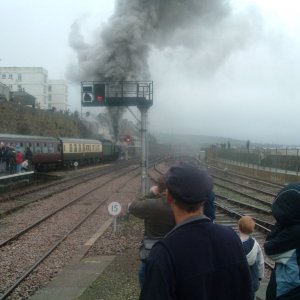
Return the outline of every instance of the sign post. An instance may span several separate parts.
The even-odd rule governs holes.
[[[108,211],[110,215],[114,217],[113,219],[114,231],[115,233],[116,231],[117,221],[117,217],[121,212],[121,207],[120,203],[116,202],[111,202],[108,206]]]

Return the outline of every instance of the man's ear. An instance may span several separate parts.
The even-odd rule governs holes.
[[[171,204],[173,202],[173,198],[171,194],[169,192],[167,188],[166,193],[166,197],[169,204]]]

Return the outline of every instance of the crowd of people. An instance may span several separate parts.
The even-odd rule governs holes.
[[[27,146],[23,154],[23,151],[19,148],[21,147],[16,146],[13,144],[5,144],[2,142],[0,142],[0,173],[7,174],[11,174],[20,173],[23,171],[28,171],[30,168],[31,170],[33,154],[29,146]]]
[[[261,247],[252,235],[255,227],[255,221],[249,216],[242,216],[238,222],[238,235],[232,228],[214,223],[215,211],[213,187],[212,179],[206,170],[194,165],[186,163],[180,163],[171,167],[159,181],[158,185],[151,188],[150,194],[143,198],[134,201],[128,206],[129,213],[144,220],[145,231],[140,250],[141,267],[139,273],[139,281],[141,288],[140,299],[145,299],[234,300],[253,300],[264,275],[264,257]],[[266,293],[266,300],[300,300],[300,184],[294,184],[286,187],[276,197],[272,206],[272,212],[277,222],[272,231],[268,236],[264,245],[265,254],[275,261],[275,266]]]

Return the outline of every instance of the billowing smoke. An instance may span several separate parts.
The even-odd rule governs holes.
[[[204,43],[208,34],[217,31],[222,31],[222,26],[231,13],[230,7],[227,0],[116,0],[115,11],[108,23],[97,30],[96,39],[92,44],[87,44],[80,33],[78,22],[73,24],[70,36],[70,44],[77,54],[79,63],[69,72],[71,79],[78,82],[86,80],[114,81],[129,80],[150,80],[148,57],[152,46],[161,49],[168,47],[183,47],[189,49],[200,46],[207,47]],[[118,124],[123,112],[121,108],[113,108],[109,110],[116,141],[118,136]],[[223,56],[229,55],[225,52]]]

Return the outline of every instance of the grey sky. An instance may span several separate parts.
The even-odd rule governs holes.
[[[218,21],[219,26],[208,22],[209,28],[199,22],[168,32],[166,44],[152,43],[148,62],[151,76],[154,82],[154,105],[150,110],[150,128],[154,131],[209,135],[243,139],[249,139],[254,142],[300,144],[298,111],[300,107],[299,90],[300,52],[300,5],[298,0],[234,0],[232,4],[233,9],[228,17]],[[81,32],[88,43],[94,43],[96,29],[100,30],[105,27],[114,10],[114,0],[63,0],[59,1],[17,0],[1,1],[0,20],[0,35],[1,39],[0,66],[40,66],[49,70],[49,78],[54,79],[65,78],[68,66],[77,62],[76,54],[69,45],[71,26],[75,20],[79,20]],[[71,85],[69,102],[71,110],[80,109],[80,99],[79,88]]]

